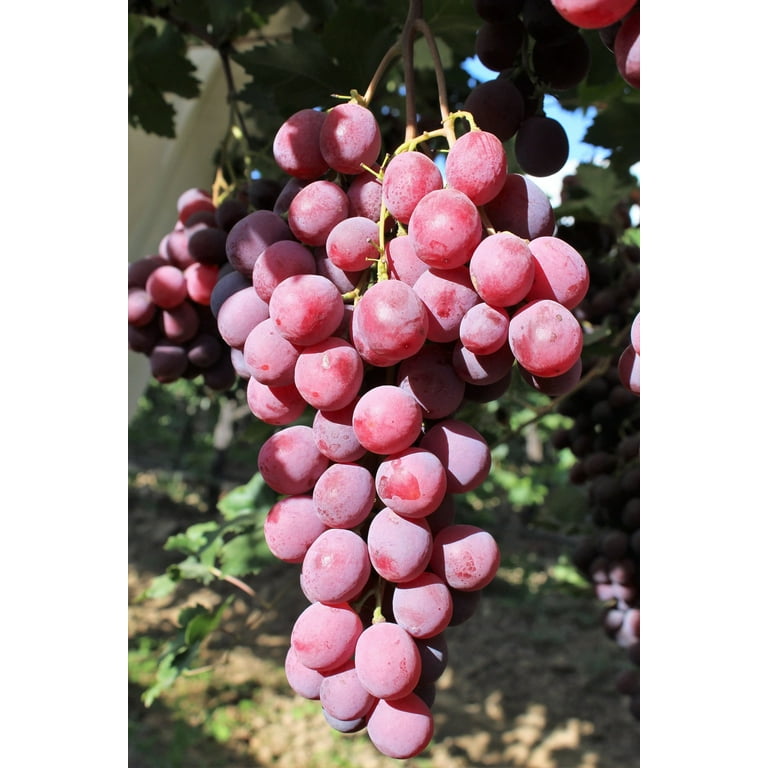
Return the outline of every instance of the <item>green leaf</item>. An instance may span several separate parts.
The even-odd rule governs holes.
[[[186,57],[186,43],[180,31],[166,23],[158,36],[156,26],[146,25],[133,41],[129,52],[131,67],[129,71],[129,84],[139,81],[159,92],[171,92],[187,98],[194,98],[200,95],[200,82],[194,74],[195,68],[191,61]]]
[[[164,548],[167,550],[177,550],[189,554],[193,554],[198,553],[206,547],[210,545],[211,541],[215,539],[218,534],[219,524],[215,521],[207,521],[190,526],[184,533],[171,536],[167,539]],[[210,535],[216,531],[216,535]]]
[[[130,16],[129,33],[129,54],[128,65],[129,99],[128,104],[129,124],[150,133],[169,138],[175,137],[175,107],[166,99],[165,94],[172,93],[185,98],[196,98],[200,92],[200,82],[194,75],[194,66],[186,56],[186,43],[180,32],[170,25],[147,23]]]
[[[229,595],[218,607],[215,611],[211,611],[199,605],[182,613],[182,625],[184,629],[184,639],[186,644],[191,647],[199,644],[212,632],[219,627],[225,609],[234,601],[234,595]]]
[[[261,526],[243,532],[231,538],[222,545],[219,554],[219,560],[221,572],[226,575],[239,577],[247,575],[259,573],[264,563],[274,562],[274,558],[265,541]]]
[[[176,110],[157,90],[140,82],[133,83],[132,92],[129,96],[128,105],[129,123],[132,127],[140,129],[147,133],[169,138],[175,138],[174,121]]]
[[[252,513],[259,501],[263,499],[263,503],[272,504],[274,495],[265,482],[261,474],[256,472],[246,484],[236,487],[219,500],[218,508],[226,520],[232,520],[240,515]]]
[[[176,589],[179,579],[169,572],[158,576],[153,579],[148,588],[143,591],[137,598],[137,603],[147,599],[157,599],[165,597],[170,594]]]

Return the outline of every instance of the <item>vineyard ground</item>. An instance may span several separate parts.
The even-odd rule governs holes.
[[[162,550],[166,538],[200,520],[200,511],[186,502],[171,499],[153,480],[153,472],[143,471],[141,487],[129,486],[128,624],[129,628],[129,768],[394,768],[465,768],[484,766],[511,768],[639,768],[639,726],[614,688],[615,677],[626,665],[622,652],[607,639],[599,627],[599,608],[586,589],[555,578],[559,549],[546,539],[520,538],[520,531],[510,531],[509,541],[503,541],[504,561],[498,577],[485,593],[479,611],[463,625],[449,629],[449,666],[439,682],[435,707],[435,738],[426,752],[413,760],[395,761],[378,754],[364,734],[343,736],[328,728],[317,706],[292,693],[281,669],[293,621],[306,604],[298,584],[298,566],[272,562],[247,583],[257,593],[255,598],[229,584],[213,587],[185,584],[166,599],[137,601],[137,596],[180,555]],[[164,643],[175,638],[179,608],[199,603],[211,607],[230,594],[237,595],[221,626],[200,651],[199,672],[179,680],[147,709],[139,698],[152,681],[152,665]]]

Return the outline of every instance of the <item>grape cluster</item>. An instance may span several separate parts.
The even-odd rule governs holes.
[[[583,359],[585,375],[582,386],[559,404],[558,410],[573,419],[573,425],[554,434],[553,443],[558,449],[569,448],[577,460],[570,469],[570,482],[586,489],[594,533],[585,537],[573,554],[573,562],[592,585],[595,595],[603,605],[602,624],[607,635],[626,652],[630,664],[617,681],[617,690],[628,697],[631,711],[639,720],[640,610],[640,454],[639,355],[639,248],[616,242],[609,227],[583,224],[561,229],[561,234],[584,250],[592,281],[588,293],[576,311],[584,326],[609,328],[618,340],[627,338],[626,346],[603,357],[594,352]],[[627,317],[635,317],[627,333]]]
[[[476,34],[475,53],[479,61],[489,70],[499,73],[496,79],[480,83],[471,90],[463,107],[473,114],[478,124],[505,142],[512,139],[515,159],[523,173],[541,178],[561,171],[569,156],[569,141],[565,130],[559,121],[545,114],[543,108],[543,95],[572,89],[586,79],[592,63],[592,53],[582,30],[599,29],[601,41],[615,56],[619,73],[631,85],[639,89],[639,4],[634,0],[587,0],[580,2],[563,0],[474,0],[475,10],[481,22]]]
[[[226,391],[237,381],[237,375],[231,361],[230,349],[219,333],[211,308],[211,297],[218,280],[231,269],[227,261],[225,245],[229,231],[236,221],[247,213],[247,205],[234,196],[215,206],[210,192],[191,187],[177,198],[177,220],[174,228],[161,239],[156,253],[128,263],[128,349],[148,357],[151,375],[161,383],[170,383],[179,379],[201,377],[206,385],[215,391]]]
[[[274,557],[301,566],[299,585],[309,604],[295,621],[285,662],[286,677],[296,693],[319,702],[329,725],[343,733],[366,729],[373,744],[385,755],[402,759],[421,753],[432,738],[435,684],[447,664],[446,629],[471,618],[482,590],[495,576],[502,555],[491,533],[455,519],[455,497],[478,487],[490,474],[492,453],[482,434],[459,416],[467,401],[490,402],[506,392],[515,366],[532,388],[555,396],[572,390],[582,374],[583,331],[574,311],[590,288],[587,265],[577,250],[555,235],[554,213],[546,195],[524,175],[508,171],[505,149],[497,136],[478,127],[469,112],[452,114],[452,127],[466,119],[470,127],[458,136],[444,131],[407,142],[383,158],[381,133],[374,114],[354,97],[327,110],[303,109],[288,117],[273,138],[274,159],[289,178],[271,208],[247,212],[229,229],[224,248],[230,271],[221,274],[211,292],[210,306],[254,417],[277,428],[258,450],[258,472],[279,497],[265,519],[264,536]],[[444,139],[450,144],[441,170],[425,139]]]

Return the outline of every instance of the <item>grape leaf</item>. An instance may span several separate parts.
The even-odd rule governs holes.
[[[160,33],[156,24],[144,23],[134,17],[129,27],[129,123],[148,132],[171,138],[175,136],[174,118],[176,110],[164,95],[171,93],[186,98],[196,98],[200,92],[200,82],[194,74],[194,65],[186,56],[186,42],[178,30],[167,24],[160,24]]]

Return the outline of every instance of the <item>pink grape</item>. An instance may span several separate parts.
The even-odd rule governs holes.
[[[318,536],[309,547],[302,562],[300,582],[303,593],[312,602],[321,602],[332,604],[350,602],[359,596],[370,575],[371,567],[366,541],[357,533],[349,529],[341,528],[329,528]]]
[[[570,369],[581,355],[583,344],[583,334],[579,322],[569,310],[557,302],[549,299],[541,299],[527,303],[515,312],[510,321],[509,334],[509,345],[520,365],[534,375],[547,377],[561,375]]]
[[[570,309],[574,309],[585,297],[589,287],[589,273],[586,263],[580,253],[566,241],[553,236],[544,236],[530,240],[528,247],[533,257],[535,275],[530,289],[525,297],[527,301],[538,299],[551,299]]]
[[[288,341],[279,331],[274,321],[270,316],[255,325],[248,334],[243,345],[244,362],[253,378],[265,385],[280,386],[294,384],[294,369],[300,353],[303,348]]]
[[[289,646],[284,663],[284,669],[287,681],[293,691],[308,700],[318,700],[320,696],[320,687],[326,676],[317,670],[307,667],[299,661],[295,649]]]
[[[288,207],[288,224],[293,235],[305,245],[320,246],[324,245],[331,230],[340,222],[347,218],[349,210],[349,200],[345,191],[336,183],[325,180],[317,180],[310,183],[298,191]]]
[[[387,456],[379,465],[376,472],[375,482],[377,495],[383,503],[396,513],[406,518],[423,518],[435,511],[440,504],[446,492],[447,482],[445,471],[438,457],[424,449],[412,447],[398,453]]]
[[[459,331],[459,340],[469,350],[478,355],[489,354],[496,351],[508,342],[508,336],[509,316],[506,311],[490,305],[485,302],[480,302],[470,308],[460,322]]]
[[[268,303],[270,316],[274,321],[279,332],[288,340],[294,344],[304,346],[316,344],[328,338],[338,327],[342,320],[344,312],[344,303],[341,295],[335,285],[325,277],[313,273],[289,276],[276,286]]]
[[[352,424],[358,440],[362,446],[373,453],[386,455],[404,450],[413,444],[421,434],[422,414],[421,408],[411,395],[404,390],[394,385],[380,385],[363,392],[354,408]]]
[[[480,590],[489,584],[495,576],[500,563],[500,549],[492,535],[488,532],[476,526],[467,524],[454,524],[443,529],[435,536],[433,550],[429,565],[430,569],[454,589],[468,591]]]
[[[413,692],[397,700],[379,700],[370,714],[367,723],[367,732],[372,743],[383,755],[398,759],[405,759],[416,756],[425,750],[434,735],[434,722],[431,711],[427,704]]]
[[[534,181],[519,173],[508,174],[503,187],[496,197],[484,206],[485,212],[497,232],[507,231],[527,240],[542,236],[554,235],[556,225],[556,221],[551,201],[547,195]]]
[[[420,274],[428,269],[428,265],[417,256],[411,239],[406,236],[398,236],[389,240],[385,247],[386,258],[390,276],[409,285],[413,286]]]
[[[483,231],[480,215],[475,205],[465,193],[451,188],[444,188],[426,194],[417,204],[412,214],[408,229],[408,237],[412,240],[417,256],[430,267],[440,269],[452,269],[467,264],[474,249],[481,240]]]
[[[385,506],[375,514],[371,521],[367,536],[370,560],[375,571],[386,580],[395,583],[409,581],[421,574],[427,567],[432,551],[433,543],[431,530],[426,522],[422,518],[406,519]]]
[[[355,664],[351,660],[340,668],[325,676],[319,687],[319,700],[325,712],[333,718],[344,721],[349,721],[366,716],[376,702],[376,698],[361,684]]]
[[[376,698],[391,700],[407,696],[417,684],[421,671],[421,657],[414,640],[406,630],[397,624],[385,621],[373,624],[365,628],[358,638],[355,649],[355,665],[359,681],[364,688]]]
[[[246,287],[235,292],[223,302],[216,317],[218,330],[223,340],[231,347],[242,349],[248,336],[257,325],[268,318],[270,313],[269,305],[260,298],[252,287]]]
[[[277,213],[267,210],[257,210],[250,213],[238,221],[229,232],[226,241],[226,252],[229,263],[239,272],[252,281],[253,265],[267,246],[277,241],[291,239],[292,234],[288,225]]]
[[[352,658],[357,641],[363,630],[362,622],[357,612],[349,604],[328,605],[318,602],[312,603],[303,610],[294,623],[291,634],[290,643],[294,649],[297,659],[305,666],[326,673],[337,668]]]
[[[597,29],[609,26],[622,19],[634,6],[637,0],[552,0],[552,4],[559,14],[572,25],[584,29]]]
[[[347,102],[335,106],[327,113],[325,121],[321,128],[319,138],[320,149],[324,159],[332,169],[342,174],[355,175],[364,172],[363,164],[370,167],[376,163],[382,144],[382,138],[376,118],[371,110],[354,102]]]
[[[294,424],[274,433],[262,444],[257,457],[258,469],[267,485],[278,493],[290,495],[308,493],[329,464],[328,458],[321,454],[315,445],[312,428],[306,425]]]
[[[432,267],[419,276],[412,288],[426,308],[428,321],[427,340],[442,343],[458,340],[461,320],[470,308],[479,302],[480,298],[472,283],[469,269],[465,265],[448,269],[439,269]]]
[[[432,420],[440,419],[450,416],[462,405],[466,384],[457,374],[452,364],[450,346],[430,343],[421,348],[416,354],[399,363],[396,384],[409,393],[421,407],[425,418]]]
[[[318,343],[304,347],[299,354],[295,364],[294,379],[297,388],[308,404],[319,410],[337,410],[349,404],[357,395],[363,380],[364,368],[362,359],[354,346],[345,340],[331,336]]]
[[[392,157],[385,166],[382,182],[382,199],[388,211],[402,224],[408,224],[416,205],[427,193],[443,188],[444,184],[440,169],[431,158],[419,151],[405,151]]]
[[[351,463],[337,463],[329,466],[318,479],[312,492],[315,513],[325,526],[332,528],[354,528],[363,523],[373,509],[376,499],[375,479],[369,470],[362,465]]]
[[[262,383],[252,376],[248,380],[246,392],[246,400],[251,413],[262,422],[277,426],[289,425],[298,420],[306,410],[307,403],[293,383],[278,386]]]
[[[354,401],[348,405],[335,411],[328,411],[318,410],[314,416],[312,428],[314,441],[319,451],[334,462],[353,462],[359,460],[367,453],[367,449],[362,446],[356,436],[352,422],[354,410],[358,400]]]
[[[489,131],[471,130],[458,138],[447,154],[445,166],[446,179],[448,186],[463,191],[476,206],[482,206],[494,198],[501,190],[505,182],[507,171],[507,158],[503,143],[496,135]]]
[[[379,231],[377,222],[363,216],[353,216],[340,221],[329,233],[325,245],[328,258],[337,266],[345,271],[358,272],[370,267],[380,256],[378,245],[379,241]]]
[[[252,283],[256,292],[263,301],[268,302],[275,287],[287,277],[299,274],[313,274],[317,271],[313,252],[305,246],[293,240],[281,240],[267,246],[255,262],[252,273]]]
[[[286,119],[277,131],[273,140],[273,155],[278,166],[287,174],[298,179],[314,180],[324,175],[328,169],[328,164],[323,157],[320,148],[320,132],[326,118],[326,112],[307,108],[296,112]]]
[[[180,305],[188,296],[187,288],[183,270],[176,266],[167,264],[158,267],[148,276],[145,290],[152,302],[162,309],[171,309]]]
[[[531,249],[524,239],[513,234],[504,232],[497,232],[481,241],[473,253],[469,262],[469,270],[473,286],[482,300],[495,307],[510,307],[522,301],[533,287],[536,274],[536,265]]]
[[[447,481],[447,492],[452,493],[464,493],[478,487],[487,477],[491,468],[491,456],[488,444],[479,432],[466,422],[456,419],[445,419],[428,428],[418,446],[435,454],[441,461],[446,471]]]
[[[354,307],[351,329],[353,343],[365,361],[376,366],[385,367],[393,365],[415,354],[425,344],[429,320],[426,308],[412,287],[401,281],[388,279],[376,283],[368,289]]]
[[[282,497],[274,503],[265,517],[263,528],[265,541],[271,553],[279,560],[289,563],[301,563],[309,547],[321,533],[328,529],[317,515],[312,497],[307,493]]]
[[[215,212],[215,207],[210,192],[200,188],[188,188],[179,195],[176,201],[177,216],[179,221],[183,224],[195,213],[200,211]]]
[[[447,583],[435,573],[425,572],[413,579],[396,585],[393,592],[392,603],[393,614],[396,622],[401,626],[414,638],[430,638],[442,632],[448,627],[452,614],[452,598]]]
[[[195,263],[184,269],[184,275],[187,287],[188,294],[191,299],[198,304],[208,306],[210,303],[211,295],[218,281],[220,269],[218,265]]]

